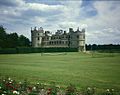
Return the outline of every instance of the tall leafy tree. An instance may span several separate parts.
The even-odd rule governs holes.
[[[0,48],[1,48],[5,47],[6,43],[6,34],[5,29],[1,24],[0,29]]]
[[[30,46],[30,42],[29,39],[22,35],[20,35],[19,40],[19,46],[22,47],[26,47]]]
[[[30,43],[29,39],[22,35],[18,36],[18,34],[16,33],[9,33],[11,34],[6,33],[6,31],[4,27],[2,26],[0,26],[0,48],[11,48],[22,47],[26,47],[30,46]]]
[[[18,38],[19,38],[17,33],[10,33],[12,34],[7,34],[7,46],[6,47],[12,48],[16,48],[18,45]]]

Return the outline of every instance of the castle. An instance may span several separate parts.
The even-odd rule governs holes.
[[[56,30],[58,31],[54,34],[51,34],[50,31],[44,31],[42,27],[41,27],[37,29],[36,30],[36,26],[33,30],[31,27],[31,36],[32,46],[35,47],[39,47],[43,48],[42,47],[46,48],[53,47],[57,47],[61,48],[59,47],[72,48],[78,48],[78,51],[84,52],[86,51],[85,44],[85,29],[82,29],[80,32],[79,28],[75,31],[74,32],[73,28],[69,28],[69,32],[67,33],[66,31],[60,30]]]

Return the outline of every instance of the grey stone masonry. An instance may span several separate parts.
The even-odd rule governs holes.
[[[49,31],[44,31],[42,27],[38,28],[37,30],[36,26],[33,30],[31,27],[31,36],[32,46],[35,47],[45,47],[43,48],[52,47],[60,47],[75,48],[79,48],[77,49],[81,52],[85,52],[86,51],[85,44],[85,29],[82,29],[80,32],[79,28],[75,31],[74,32],[73,28],[69,28],[69,32],[67,33],[66,31],[60,30],[56,30],[58,31],[54,33],[56,34],[51,34],[51,32]]]

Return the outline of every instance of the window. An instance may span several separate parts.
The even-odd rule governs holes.
[[[61,41],[59,41],[59,44],[61,44]]]
[[[38,39],[39,41],[39,36]]]
[[[83,39],[85,39],[85,35],[83,35]]]
[[[66,41],[66,44],[68,44],[68,41]]]

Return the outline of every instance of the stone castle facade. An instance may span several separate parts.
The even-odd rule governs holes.
[[[73,28],[69,28],[69,32],[67,33],[66,31],[60,30],[56,30],[58,31],[54,34],[51,34],[50,31],[44,31],[42,27],[41,27],[37,29],[36,30],[36,26],[33,30],[31,27],[31,36],[32,46],[35,47],[42,47],[46,48],[53,47],[58,47],[73,48],[78,48],[79,51],[84,52],[86,51],[85,44],[85,29],[82,29],[80,32],[79,28],[75,31],[74,32]]]

